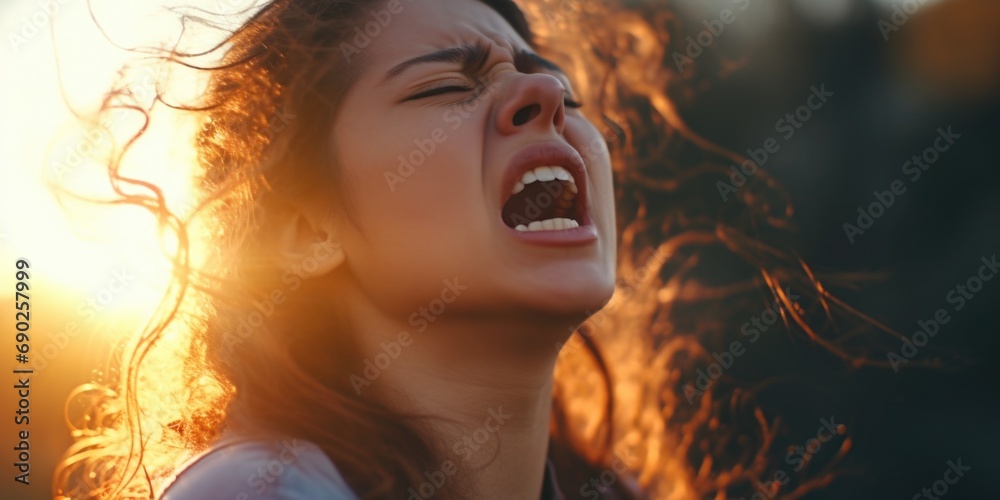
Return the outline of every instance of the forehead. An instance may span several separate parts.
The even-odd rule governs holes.
[[[488,40],[506,50],[532,50],[527,43],[500,14],[479,0],[391,0],[383,4],[384,12],[377,11],[381,17],[377,20],[375,15],[368,15],[355,31],[362,33],[370,27],[370,34],[375,32],[374,26],[363,25],[373,22],[385,24],[371,40],[367,61],[373,72],[384,71],[401,61],[437,50]]]

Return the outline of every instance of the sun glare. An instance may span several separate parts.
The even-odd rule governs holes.
[[[135,277],[109,309],[125,308],[134,312],[148,311],[160,300],[172,271],[165,253],[175,241],[157,231],[156,219],[147,211],[133,206],[98,204],[59,194],[50,188],[52,184],[86,197],[106,199],[113,195],[103,160],[124,131],[134,130],[140,123],[141,114],[124,112],[110,115],[110,123],[95,124],[76,118],[73,111],[85,116],[95,110],[124,63],[139,64],[135,57],[118,47],[136,47],[173,39],[179,27],[177,16],[165,13],[163,3],[90,0],[40,2],[20,0],[0,5],[0,30],[7,45],[0,52],[3,86],[0,103],[6,118],[0,122],[0,263],[26,258],[36,270],[35,279],[66,292],[92,294],[101,291],[117,273]],[[189,179],[194,163],[190,143],[193,122],[181,120],[164,111],[155,111],[151,129],[127,154],[121,174],[153,183],[162,189],[171,210],[183,213],[193,206]],[[156,90],[152,71],[139,72],[139,98],[149,100]],[[190,95],[198,89],[194,81],[179,93]],[[106,35],[97,27],[88,10],[92,9]],[[126,186],[129,192],[151,194],[143,189]]]

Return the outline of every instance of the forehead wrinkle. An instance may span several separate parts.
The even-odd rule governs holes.
[[[434,27],[418,21],[416,26],[423,28],[422,33],[435,33],[430,37],[417,36],[407,46],[412,48],[423,47],[425,54],[444,49],[459,47],[463,45],[478,45],[485,39],[506,50],[512,60],[516,60],[518,50],[533,51],[534,47],[523,39],[514,27],[503,16],[490,6],[480,1],[473,1],[470,6],[475,10],[471,15],[458,14],[453,20],[453,29],[435,31]],[[366,81],[372,74],[373,66],[364,70]],[[393,66],[388,64],[378,72],[384,72]],[[410,58],[421,55],[405,51],[410,53]],[[371,45],[376,47],[381,44],[377,42]],[[418,40],[424,38],[423,42]]]

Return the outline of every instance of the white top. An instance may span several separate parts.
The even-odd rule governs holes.
[[[169,481],[158,498],[162,500],[316,500],[359,500],[324,452],[314,443],[300,439],[289,439],[272,441],[238,437],[224,432],[222,437],[207,450],[187,461]],[[564,500],[565,496],[559,490],[552,463],[547,461],[540,500]],[[595,498],[618,498],[610,493]]]
[[[185,463],[163,491],[161,500],[219,499],[246,500],[311,500],[319,498],[333,500],[359,500],[327,457],[314,443],[298,439],[289,439],[281,441],[266,441],[242,439],[222,439],[209,449]]]

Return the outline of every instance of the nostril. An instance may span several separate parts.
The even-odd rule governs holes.
[[[533,104],[525,107],[514,114],[513,121],[514,126],[520,126],[534,119],[541,111],[541,106],[537,104]]]

